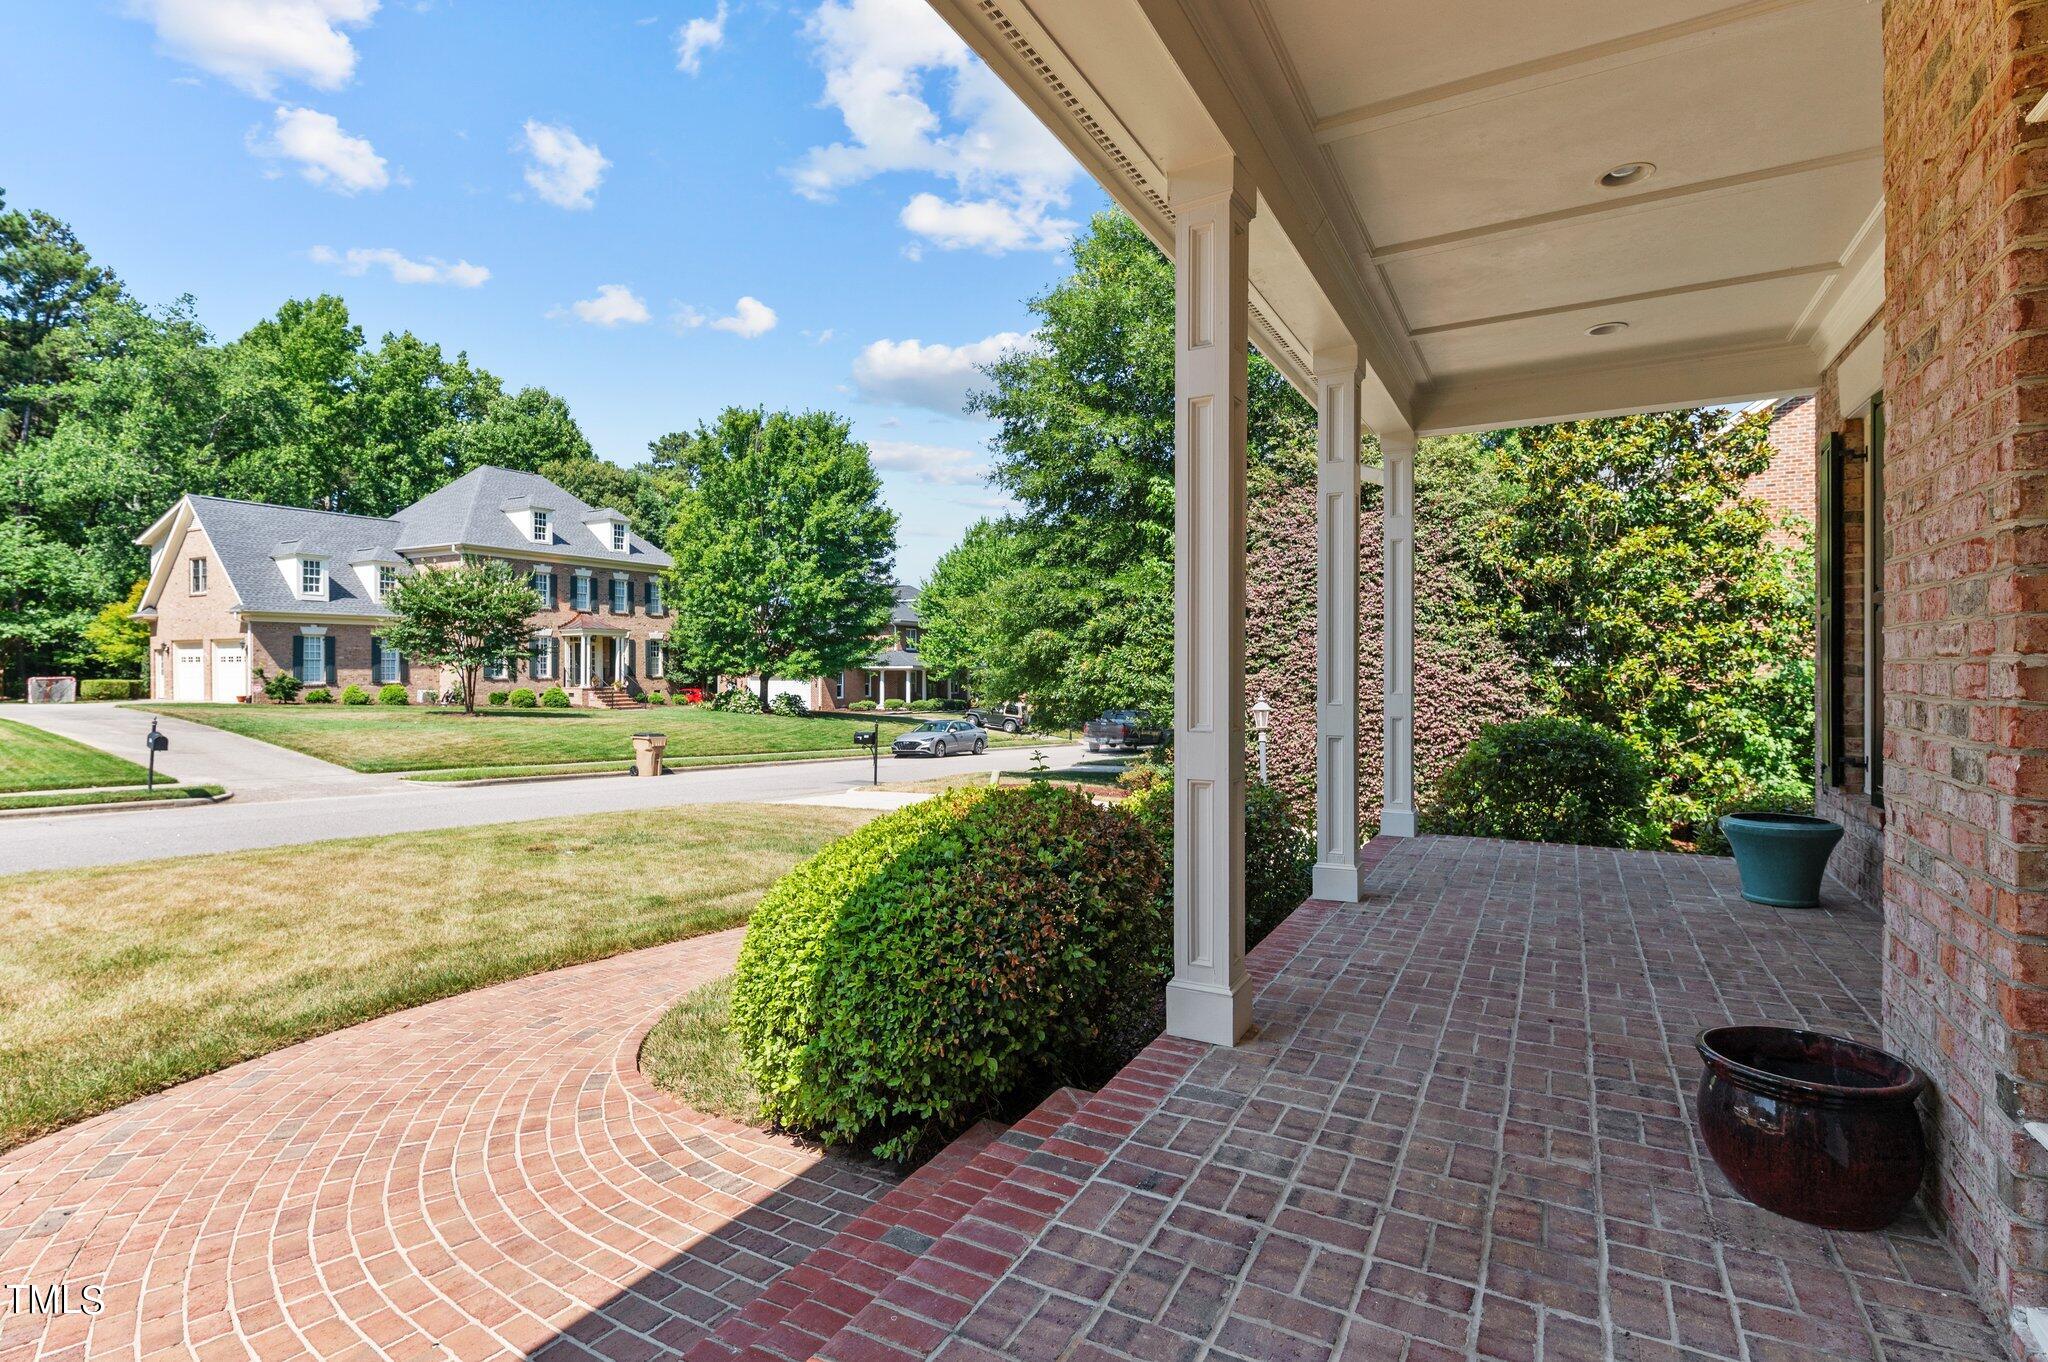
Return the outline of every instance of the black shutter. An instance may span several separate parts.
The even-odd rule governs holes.
[[[1844,783],[1843,666],[1843,467],[1846,455],[1845,439],[1839,431],[1829,436],[1820,471],[1820,525],[1816,543],[1817,613],[1816,685],[1818,706],[1818,764],[1822,782],[1838,787]]]
[[[292,653],[291,670],[292,674],[303,682],[305,678],[305,637],[301,635],[294,635],[292,641]]]
[[[326,638],[324,650],[326,669],[325,681],[328,686],[335,686],[337,679],[337,660],[339,637],[330,633]]]
[[[383,672],[381,663],[384,648],[379,637],[373,634],[371,638],[371,648],[370,679],[373,686],[382,681]]]

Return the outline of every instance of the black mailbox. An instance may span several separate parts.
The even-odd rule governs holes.
[[[869,731],[855,731],[854,738],[856,745],[867,746],[874,746],[877,741],[876,733]]]
[[[153,729],[146,737],[147,749],[154,752],[168,750],[170,746],[168,736]]]

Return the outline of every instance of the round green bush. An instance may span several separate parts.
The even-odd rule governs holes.
[[[911,712],[939,712],[944,708],[943,700],[926,698],[910,701],[907,707]]]
[[[410,702],[406,687],[400,683],[392,683],[383,686],[378,692],[377,703],[384,705],[403,706]]]
[[[539,698],[534,691],[529,688],[519,687],[506,693],[506,702],[510,707],[524,709],[535,709],[539,702]]]
[[[855,700],[846,706],[848,710],[856,712],[874,712],[877,708],[876,702],[870,699]]]
[[[755,908],[739,959],[732,1004],[734,1032],[770,1119],[834,1143],[860,1143],[885,1158],[905,1158],[1012,1098],[1083,1073],[1130,1024],[1129,1014],[1153,1011],[1170,957],[1170,919],[1160,906],[1161,865],[1151,840],[1132,821],[1074,791],[1042,786],[962,790],[898,810],[838,840],[785,876]]]
[[[310,704],[333,704],[333,696],[329,690],[323,687],[317,687],[306,690],[301,697],[303,703]]]
[[[658,706],[666,706],[669,702],[669,697],[665,692],[655,690],[647,692],[645,697],[648,703]]]
[[[1287,799],[1273,786],[1252,782],[1247,789],[1245,823],[1246,949],[1252,948],[1281,923],[1313,892],[1314,836],[1293,822]],[[1147,764],[1126,773],[1125,782],[1138,788],[1121,802],[1121,810],[1150,832],[1170,870],[1175,842],[1171,766]],[[1170,913],[1171,883],[1165,889]]]
[[[774,696],[770,705],[770,710],[777,715],[801,718],[808,714],[808,707],[800,696],[790,693],[784,693]]]
[[[712,709],[723,712],[746,713],[762,713],[761,699],[754,690],[743,687],[729,687],[717,692],[710,702]]]
[[[1643,760],[1621,738],[1596,724],[1554,715],[1486,726],[1440,779],[1424,828],[1433,833],[1612,847],[1632,845],[1645,818],[1652,777]]]
[[[355,706],[367,705],[371,703],[371,697],[362,686],[352,683],[343,689],[341,696],[341,704]]]
[[[887,711],[899,711],[907,709],[907,705],[904,700],[896,698],[891,698],[881,701],[881,709]]]
[[[487,703],[491,706],[503,707],[510,703],[510,692],[491,692],[487,698]]]
[[[570,700],[568,694],[560,686],[553,686],[544,691],[539,697],[539,706],[557,709],[570,707]]]

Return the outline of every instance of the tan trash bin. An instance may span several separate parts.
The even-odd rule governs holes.
[[[636,764],[636,775],[640,777],[654,777],[663,774],[662,760],[667,743],[667,736],[663,733],[641,733],[632,735]]]

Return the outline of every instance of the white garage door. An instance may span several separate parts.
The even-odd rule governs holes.
[[[244,644],[238,641],[230,643],[215,643],[213,658],[213,699],[217,702],[229,702],[239,700],[248,693],[248,674],[246,649]]]
[[[205,700],[205,652],[203,648],[176,645],[173,656],[173,699],[180,701],[201,701]]]

